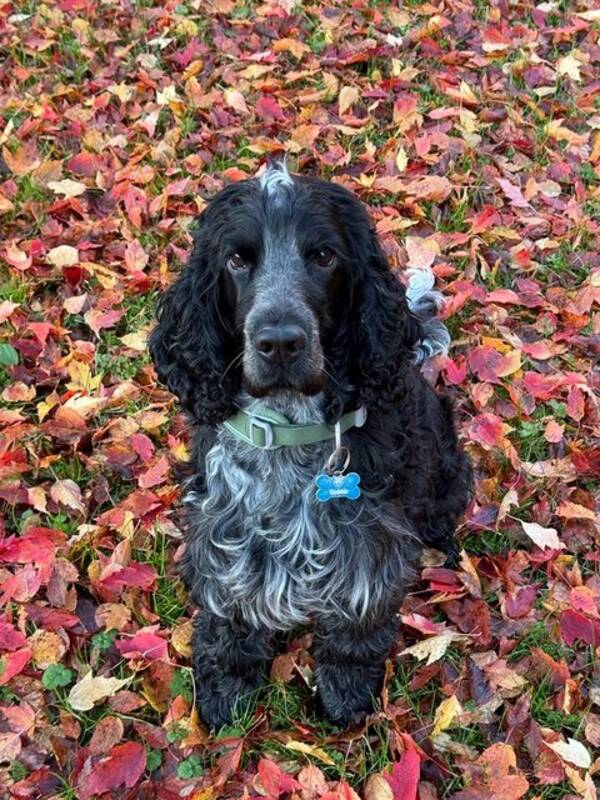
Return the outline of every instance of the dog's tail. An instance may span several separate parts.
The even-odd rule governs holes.
[[[446,326],[441,320],[437,319],[437,312],[443,306],[444,300],[442,294],[434,288],[435,277],[433,271],[426,269],[410,269],[408,273],[408,283],[406,287],[406,294],[409,307],[420,323],[422,335],[415,348],[415,363],[419,364],[432,356],[440,354],[447,355],[450,343],[450,335]]]

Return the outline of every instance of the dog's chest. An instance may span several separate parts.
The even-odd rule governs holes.
[[[269,451],[255,448],[223,432],[207,457],[207,493],[200,505],[205,533],[206,556],[211,564],[211,584],[206,587],[206,601],[215,608],[225,602],[233,603],[251,621],[284,627],[305,622],[332,600],[339,575],[337,555],[341,530],[335,510],[330,503],[319,503],[316,499],[315,477],[322,469],[331,448],[330,442],[302,447],[286,447]]]

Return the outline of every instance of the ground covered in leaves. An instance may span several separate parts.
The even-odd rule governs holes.
[[[600,466],[594,395],[600,326],[600,7],[591,0],[440,0],[399,4],[364,0],[235,2],[231,0],[26,0],[0,3],[0,748],[2,798],[283,798],[341,800],[490,800],[596,798],[600,771],[600,543],[593,490]],[[285,151],[297,171],[329,177],[355,190],[369,206],[394,268],[432,268],[449,301],[444,312],[455,341],[450,358],[427,365],[428,378],[455,400],[462,436],[477,471],[475,498],[459,537],[463,556],[458,571],[442,570],[428,554],[419,583],[402,608],[398,638],[377,713],[362,728],[340,732],[318,717],[312,701],[311,631],[292,636],[255,708],[212,739],[195,716],[189,663],[190,611],[176,572],[182,539],[181,503],[175,467],[187,455],[188,431],[172,397],[157,384],[145,347],[156,298],[185,262],[192,219],[216,190],[257,170],[269,154]]]

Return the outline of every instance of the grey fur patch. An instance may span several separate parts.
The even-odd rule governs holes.
[[[283,192],[288,191],[293,185],[293,180],[287,169],[285,160],[273,161],[269,163],[259,179],[260,186],[270,199],[277,201],[278,196]]]
[[[442,321],[436,318],[437,311],[443,306],[444,300],[443,295],[433,288],[435,279],[432,271],[423,269],[409,270],[409,281],[406,288],[406,294],[409,307],[412,312],[419,320],[424,335],[415,348],[415,363],[419,364],[431,357],[438,354],[447,355],[451,339],[447,328]]]
[[[200,497],[192,493],[185,499],[190,506],[188,550],[195,568],[196,593],[205,608],[222,617],[241,615],[252,627],[285,630],[314,618],[332,616],[356,621],[381,614],[393,598],[400,595],[413,578],[413,567],[419,543],[395,510],[382,501],[364,496],[360,501],[316,502],[314,481],[331,451],[330,443],[266,451],[254,448],[221,428],[216,444],[207,455],[207,495]],[[289,394],[268,398],[269,405],[295,423],[322,422],[321,399]],[[385,559],[379,559],[369,543],[382,529],[393,542]],[[243,398],[244,407],[250,408],[259,401]]]

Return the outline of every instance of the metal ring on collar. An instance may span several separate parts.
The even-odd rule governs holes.
[[[343,474],[349,466],[351,457],[349,449],[346,447],[342,446],[335,449],[328,458],[326,465],[326,469],[329,474]],[[343,466],[336,469],[336,465],[342,456],[344,459]]]

